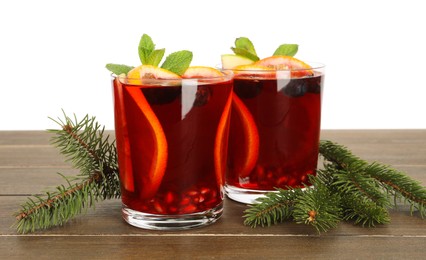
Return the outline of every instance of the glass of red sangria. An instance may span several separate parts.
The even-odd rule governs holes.
[[[234,74],[234,83],[229,140],[228,165],[225,188],[228,197],[239,202],[251,204],[258,198],[269,192],[274,191],[278,188],[288,189],[310,185],[308,176],[316,173],[318,157],[321,115],[321,107],[325,67],[321,64],[308,64],[290,56],[278,54],[264,59],[251,59],[238,55],[222,55],[223,68],[232,70]],[[252,48],[252,56],[256,54]]]
[[[123,218],[130,224],[139,227],[149,229],[168,230],[185,229],[202,226],[215,222],[221,217],[223,208],[225,171],[226,167],[229,123],[232,99],[232,72],[224,72],[208,67],[189,67],[182,76],[164,69],[150,65],[141,65],[125,74],[112,77],[114,97],[115,127],[123,206],[122,211]]]

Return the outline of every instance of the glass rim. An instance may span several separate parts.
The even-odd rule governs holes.
[[[120,80],[133,81],[147,82],[151,83],[156,82],[173,82],[173,83],[185,81],[192,81],[196,80],[202,82],[225,82],[233,79],[234,74],[232,70],[217,69],[223,74],[220,76],[210,76],[206,77],[198,76],[200,77],[182,78],[184,77],[172,79],[152,78],[130,78],[123,74],[119,75],[112,73],[110,75],[113,80],[116,79]]]
[[[228,70],[236,72],[254,72],[259,73],[266,72],[264,73],[277,72],[281,72],[279,71],[286,72],[306,71],[319,70],[324,70],[326,66],[324,63],[318,62],[306,62],[306,64],[310,65],[310,68],[289,68],[291,69],[279,68],[279,69],[272,67],[268,67],[271,69],[233,69],[235,68],[227,69],[223,69],[221,63],[217,68],[222,70],[224,71],[228,71]]]

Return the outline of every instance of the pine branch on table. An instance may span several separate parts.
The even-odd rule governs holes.
[[[320,146],[320,153],[326,160],[335,165],[335,167],[347,172],[356,166],[359,172],[376,180],[376,183],[382,187],[381,192],[385,193],[387,196],[391,195],[394,197],[393,204],[391,199],[383,205],[388,207],[390,202],[391,206],[396,207],[398,199],[402,199],[409,204],[411,213],[415,210],[418,210],[423,219],[426,215],[426,187],[422,186],[419,182],[411,178],[405,173],[392,168],[390,166],[384,165],[378,162],[369,163],[352,154],[346,147],[337,144],[330,141],[321,141]]]
[[[310,181],[313,185],[303,188],[290,188],[286,190],[278,189],[274,192],[267,193],[266,197],[259,199],[245,211],[245,224],[252,227],[261,226],[268,226],[282,221],[281,215],[275,213],[282,211],[287,212],[286,219],[314,226],[319,234],[335,227],[340,220],[350,220],[357,224],[370,227],[380,224],[390,223],[390,219],[388,209],[397,205],[396,199],[403,199],[409,203],[411,211],[418,210],[422,218],[426,215],[426,188],[421,186],[419,182],[415,181],[405,174],[389,167],[376,162],[369,163],[355,156],[344,146],[328,141],[320,141],[320,155],[325,158],[324,169],[318,170],[316,176],[311,176]],[[396,198],[392,204],[391,196]],[[289,196],[282,194],[293,194]]]
[[[74,121],[64,114],[65,120],[53,120],[61,126],[61,130],[50,130],[54,135],[51,141],[74,167],[80,171],[79,176],[67,177],[61,174],[68,184],[57,186],[55,190],[47,192],[45,195],[35,195],[22,205],[20,211],[16,213],[16,220],[15,225],[18,232],[22,233],[33,232],[36,230],[49,228],[55,226],[62,225],[71,219],[87,210],[87,208],[93,207],[96,201],[120,197],[120,192],[118,174],[117,156],[114,142],[109,142],[109,136],[104,136],[104,129],[96,122],[94,118],[85,117],[79,122],[75,117]]]

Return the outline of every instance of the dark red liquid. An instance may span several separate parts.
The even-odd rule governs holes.
[[[317,76],[287,80],[284,84],[274,79],[234,79],[234,92],[243,102],[252,116],[258,132],[259,146],[258,157],[252,170],[244,176],[240,175],[238,163],[242,161],[244,153],[243,149],[249,149],[245,143],[247,139],[242,136],[243,131],[241,121],[235,117],[237,108],[233,105],[231,120],[229,147],[229,170],[226,180],[227,184],[239,188],[261,190],[272,190],[276,187],[284,188],[288,186],[297,187],[308,183],[308,174],[315,174],[317,165],[320,128],[321,106],[321,93],[323,76]]]
[[[216,158],[215,149],[220,144],[220,150],[226,149],[229,124],[230,96],[232,92],[232,81],[191,86],[138,86],[122,84],[116,79],[114,83],[115,113],[115,124],[123,203],[131,209],[146,213],[159,214],[186,214],[208,210],[215,207],[221,203],[223,199],[222,188],[224,176],[225,164],[219,173],[217,167],[218,161],[226,163],[226,153],[221,153],[221,158]],[[159,129],[154,127],[154,121],[141,112],[141,103],[144,98],[158,120],[164,133],[167,149],[166,160],[158,161],[158,154],[166,149],[159,148],[158,143],[159,138],[153,133]],[[226,109],[228,109],[224,138],[218,143],[217,138],[220,121]],[[163,175],[150,176],[154,171],[156,165],[164,164],[165,170]],[[222,174],[223,178],[218,178],[218,174]]]

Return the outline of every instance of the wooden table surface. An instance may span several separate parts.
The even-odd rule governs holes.
[[[285,223],[266,228],[251,228],[244,226],[242,216],[246,206],[226,199],[224,214],[218,222],[207,227],[185,231],[166,232],[142,230],[126,224],[121,218],[119,200],[111,200],[98,203],[96,210],[92,209],[61,227],[24,235],[18,234],[11,226],[14,221],[13,213],[17,211],[30,194],[35,194],[57,185],[64,180],[55,173],[60,172],[66,175],[77,173],[64,160],[57,150],[49,144],[50,134],[43,131],[0,131],[0,259],[68,259],[164,259],[226,259],[233,258],[256,259],[294,258],[315,259],[426,259],[426,219],[422,219],[417,212],[411,217],[407,205],[391,211],[391,223],[370,228],[363,228],[343,221],[336,229],[319,235],[310,227],[293,223]],[[331,140],[347,146],[355,154],[368,161],[378,161],[403,171],[426,186],[426,130],[323,130],[320,138]]]

